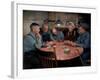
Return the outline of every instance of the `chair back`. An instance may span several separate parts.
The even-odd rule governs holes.
[[[55,52],[48,52],[40,51],[39,56],[41,63],[43,68],[50,68],[57,67],[57,61],[56,57]]]

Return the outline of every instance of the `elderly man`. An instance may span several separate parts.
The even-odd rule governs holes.
[[[62,31],[60,31],[55,28],[54,27],[51,31],[51,32],[50,36],[52,41],[63,41],[64,39],[64,33],[63,35]]]
[[[32,23],[30,26],[30,33],[25,36],[23,40],[23,46],[24,58],[24,62],[23,66],[25,69],[28,68],[38,68],[40,63],[38,57],[38,52],[37,48],[40,48],[42,45],[41,39],[41,35],[39,33],[40,29],[39,28],[39,24],[35,23]]]

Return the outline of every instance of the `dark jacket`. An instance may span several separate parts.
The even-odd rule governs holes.
[[[68,29],[67,29],[63,31],[64,35],[64,38],[65,40],[76,41],[77,38],[79,34],[78,35],[77,29],[75,29],[71,32],[70,33]]]
[[[50,32],[42,32],[42,40],[43,42],[50,41],[51,41],[50,34]]]
[[[76,44],[77,42],[78,46],[82,47],[84,50],[84,51],[81,56],[82,56],[82,58],[84,61],[90,58],[90,34],[87,32],[80,34],[78,38],[77,39]]]

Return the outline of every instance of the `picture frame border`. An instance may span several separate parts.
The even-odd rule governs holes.
[[[11,54],[11,77],[14,78],[32,77],[36,77],[41,76],[39,77],[44,77],[44,75],[49,76],[53,76],[57,75],[56,76],[68,74],[83,73],[92,73],[97,71],[97,60],[96,56],[98,54],[94,52],[97,52],[95,51],[96,47],[94,40],[95,41],[94,37],[96,35],[93,33],[95,29],[93,26],[97,26],[96,23],[96,8],[90,7],[86,7],[82,6],[82,7],[73,6],[67,5],[69,6],[53,5],[48,5],[38,4],[23,2],[25,3],[17,2],[12,2],[11,7],[12,11],[11,9],[11,24],[12,28],[11,33],[12,33],[11,36],[12,36],[11,41],[12,42],[11,47],[12,45]],[[48,11],[55,11],[63,12],[64,10],[68,10],[64,12],[70,12],[77,13],[79,11],[81,13],[89,13],[90,11],[91,15],[91,66],[81,67],[76,67],[64,68],[44,69],[35,69],[23,70],[22,65],[23,65],[22,62],[23,62],[22,58],[23,54],[21,49],[22,49],[22,46],[19,45],[22,45],[23,38],[21,37],[22,35],[23,24],[22,17],[23,15],[22,10],[28,9],[27,7],[31,8],[28,10],[32,10],[32,8],[31,7],[37,7],[34,9],[33,10],[37,10],[38,12],[39,8],[43,11],[46,11],[48,7]],[[43,8],[41,9],[40,7],[47,7],[47,8],[43,10]],[[69,11],[69,9],[73,10],[74,11]],[[86,11],[86,12],[83,11],[87,10]],[[53,10],[50,9],[52,8]],[[41,72],[43,73],[38,73]],[[38,74],[33,74],[36,73]],[[30,7],[28,6],[32,6]],[[57,11],[56,9],[57,7]],[[61,11],[60,10],[61,8]],[[22,23],[19,23],[20,22]]]

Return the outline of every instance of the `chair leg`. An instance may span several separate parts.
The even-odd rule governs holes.
[[[55,62],[56,68],[58,65],[57,61],[56,60]]]
[[[80,55],[79,57],[81,62],[83,66],[85,65]]]
[[[85,63],[82,59],[80,55],[80,59],[83,66],[88,66],[88,65],[92,63],[90,62],[89,64]]]

